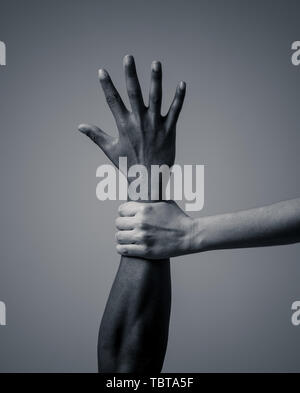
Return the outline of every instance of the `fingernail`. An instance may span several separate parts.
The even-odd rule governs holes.
[[[128,65],[127,66],[131,64],[132,64],[132,63],[134,60],[132,55],[126,55],[124,58],[124,65]]]
[[[106,78],[108,76],[108,72],[107,74],[106,70],[102,69],[100,69],[98,73],[99,77],[99,79],[103,79],[102,80]]]
[[[179,85],[180,89],[183,90],[186,88],[186,83],[182,81],[181,81]]]
[[[78,130],[83,133],[86,133],[88,130],[86,125],[82,124],[78,126]]]
[[[159,72],[161,69],[161,63],[158,61],[153,61],[152,64],[152,70],[156,72]]]

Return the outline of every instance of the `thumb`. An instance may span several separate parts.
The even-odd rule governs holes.
[[[107,134],[103,131],[94,125],[82,124],[78,126],[78,130],[87,136],[95,143],[96,143],[106,154],[108,145],[110,145],[114,139],[114,138]]]

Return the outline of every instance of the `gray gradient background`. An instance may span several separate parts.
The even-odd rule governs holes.
[[[115,124],[98,85],[97,72],[99,67],[107,68],[120,91],[125,96],[122,58],[127,52],[135,55],[144,93],[148,92],[150,62],[155,59],[162,60],[164,69],[164,106],[166,110],[179,80],[184,79],[188,86],[186,103],[178,126],[177,163],[206,164],[205,207],[201,214],[212,214],[253,207],[299,196],[300,133],[299,128],[300,68],[291,64],[291,42],[300,39],[299,23],[300,1],[168,1],[0,0],[0,39],[7,44],[7,67],[0,67],[0,168],[1,172],[0,299],[6,302],[8,327],[0,327],[0,372],[96,372],[96,346],[99,323],[119,261],[114,244],[114,221],[119,202],[99,202],[96,198],[96,167],[108,162],[100,150],[76,130],[77,124],[84,122],[94,123],[115,134]],[[300,328],[291,325],[291,303],[300,299],[300,245],[271,248],[213,252],[174,259],[172,264],[173,284],[173,303],[169,343],[164,372],[300,371]]]

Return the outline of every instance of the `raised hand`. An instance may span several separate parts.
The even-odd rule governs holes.
[[[161,63],[157,61],[152,63],[151,72],[151,82],[149,100],[149,107],[145,106],[141,90],[136,71],[134,58],[128,54],[124,59],[124,66],[127,90],[132,110],[132,113],[126,108],[107,71],[102,69],[99,70],[99,78],[108,104],[115,119],[119,134],[117,138],[112,137],[97,127],[89,125],[83,124],[79,126],[79,130],[85,134],[97,144],[118,168],[119,157],[127,157],[127,161],[129,166],[136,164],[142,164],[148,168],[154,164],[158,165],[165,164],[171,167],[174,163],[175,155],[176,124],[184,101],[186,86],[184,82],[180,82],[176,90],[175,97],[166,116],[161,116],[162,86],[162,74]]]

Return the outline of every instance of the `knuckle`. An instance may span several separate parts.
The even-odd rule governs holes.
[[[116,104],[120,101],[120,98],[117,92],[112,92],[108,93],[106,97],[107,103],[111,106],[115,105]]]
[[[139,220],[137,223],[136,227],[142,232],[145,228],[146,230],[146,224],[143,220]]]
[[[151,95],[151,101],[154,105],[158,105],[160,102],[160,98],[156,95]]]
[[[138,241],[139,241],[143,243],[145,243],[147,238],[147,236],[145,232],[146,231],[141,231],[143,230],[139,231],[138,236],[137,235]]]
[[[134,99],[133,100],[138,98],[138,95],[136,91],[134,90],[129,90],[128,92],[128,96],[130,99]]]
[[[147,245],[143,245],[142,250],[143,255],[147,257],[148,256],[150,255],[150,249]]]
[[[91,140],[95,142],[97,138],[96,133],[94,131],[90,130],[85,134],[91,139]]]
[[[144,211],[148,214],[152,212],[153,208],[151,205],[147,205],[146,207],[146,211]]]
[[[118,218],[120,217],[116,218],[115,223],[115,225],[118,229],[120,226],[120,218]]]
[[[148,247],[152,246],[154,242],[153,238],[151,234],[152,233],[149,233],[145,231],[144,232],[143,243]]]
[[[123,206],[124,208],[128,208],[129,209],[134,207],[137,202],[131,201],[124,203]]]
[[[141,205],[140,208],[140,212],[143,213],[145,212],[146,206],[147,205]]]
[[[118,209],[118,213],[120,214],[124,212],[125,208],[125,204],[123,204],[119,206]]]
[[[127,251],[125,247],[123,246],[117,245],[116,248],[118,253],[122,254],[123,255],[127,253]]]
[[[141,213],[144,215],[145,215],[151,212],[152,208],[152,206],[148,205],[142,205],[140,209]]]
[[[142,230],[147,231],[149,227],[147,222],[146,221],[142,221]]]

